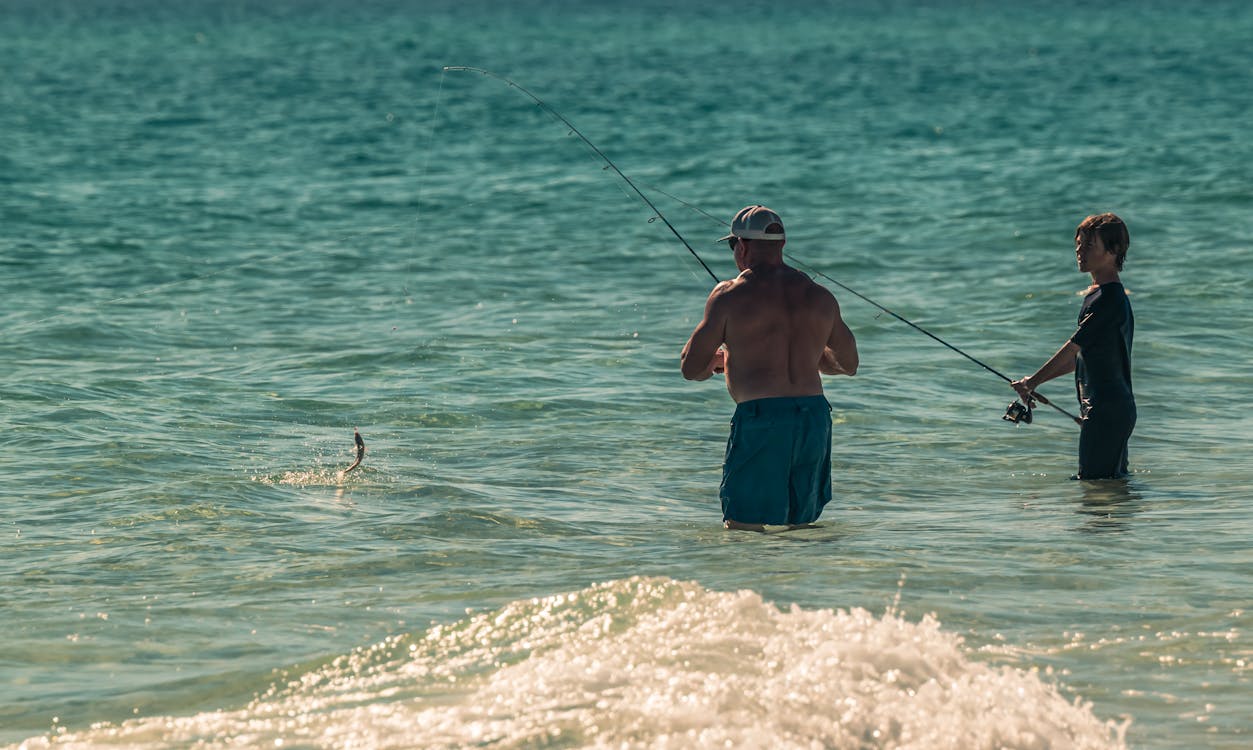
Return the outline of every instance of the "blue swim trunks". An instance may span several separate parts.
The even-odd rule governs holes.
[[[724,464],[720,495],[725,520],[749,524],[785,525],[806,524],[816,520],[832,496],[831,469],[831,443],[832,437],[831,408],[824,396],[769,398],[739,403],[732,419]]]

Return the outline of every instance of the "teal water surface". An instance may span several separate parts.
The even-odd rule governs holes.
[[[418,747],[1245,748],[1253,736],[1250,627],[1253,465],[1242,401],[1253,383],[1251,112],[1253,12],[1245,3],[897,3],[673,4],[418,2],[54,2],[0,8],[0,353],[0,532],[9,540],[0,561],[0,744],[90,747]],[[1128,483],[1074,483],[1076,427],[1049,410],[1025,427],[999,420],[1014,393],[998,378],[829,282],[859,343],[863,367],[854,379],[831,379],[836,496],[816,529],[765,535],[723,532],[716,492],[731,403],[719,380],[689,384],[678,375],[678,354],[713,282],[682,244],[568,127],[501,80],[443,66],[475,65],[513,79],[570,120],[640,187],[720,279],[735,273],[719,223],[750,202],[781,212],[793,258],[883,304],[1015,378],[1030,373],[1070,335],[1086,281],[1074,268],[1072,230],[1085,215],[1111,209],[1126,218],[1133,240],[1124,277],[1137,316],[1134,374],[1139,412]],[[363,468],[346,476],[356,426],[369,447]],[[1073,411],[1072,385],[1061,380],[1041,390]]]

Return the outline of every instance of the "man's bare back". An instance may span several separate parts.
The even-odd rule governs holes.
[[[729,394],[738,403],[761,398],[819,395],[823,393],[820,374],[854,374],[858,363],[854,338],[840,316],[839,305],[832,294],[800,272],[780,262],[758,264],[745,270],[735,279],[717,285],[709,297],[704,317],[683,351],[683,374],[690,379],[703,380],[715,372],[725,371]]]
[[[784,265],[766,270],[746,270],[721,292],[717,306],[725,307],[725,345],[727,352],[725,363],[728,392],[737,403],[760,398],[819,395],[823,392],[819,369],[819,362],[839,315],[837,303],[831,293],[796,270]]]

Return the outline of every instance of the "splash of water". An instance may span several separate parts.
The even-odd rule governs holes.
[[[28,741],[24,747],[61,746],[202,747],[282,747],[286,745],[345,748],[462,747],[712,748],[716,747],[964,749],[991,748],[1125,748],[1126,725],[1099,720],[1082,700],[1069,701],[1032,671],[972,661],[960,638],[944,631],[932,616],[912,624],[891,611],[877,617],[866,611],[780,609],[751,591],[714,592],[693,583],[639,577],[598,584],[577,592],[521,601],[419,634],[399,636],[290,675],[243,708],[179,717],[151,717]]]

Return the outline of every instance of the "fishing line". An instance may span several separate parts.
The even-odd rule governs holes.
[[[709,267],[664,215],[630,178],[626,175],[593,143],[566,118],[533,93],[511,79],[488,70],[470,66],[444,66],[444,72],[474,72],[497,79],[516,89],[528,97],[547,113],[562,123],[614,171],[665,224],[715,281],[720,281]],[[789,254],[784,254],[787,258],[904,323],[971,361],[1009,383],[1015,382],[999,371],[929,331],[898,314],[879,303]],[[1011,406],[1006,415],[1008,421],[1031,421],[1030,404],[1020,406],[1025,412],[1018,412]],[[703,210],[666,192],[650,186],[652,190],[667,196],[685,206],[725,225],[725,221],[715,217]],[[1081,423],[1080,419],[1033,391],[1031,397],[1069,417],[1077,423]]]
[[[874,300],[835,279],[789,253],[783,253],[787,259],[888,314],[994,374],[1010,384],[1013,380],[994,368],[924,328],[907,319]],[[652,190],[662,194],[689,209],[725,226],[729,226],[728,222],[721,218],[713,215],[701,208],[653,186],[647,186]],[[1041,403],[1049,406],[1080,424],[1082,420],[1034,391],[1031,396]],[[1031,421],[1029,404],[1021,407],[1025,412],[1014,410],[1012,404],[1006,416],[1008,421]],[[1018,415],[1012,419],[1009,415]]]
[[[420,217],[423,192],[429,171],[431,157],[444,85],[445,74],[441,76],[427,135],[427,140],[422,169],[419,179],[415,197],[415,217],[411,224],[410,244],[416,247],[418,238],[418,217]],[[413,253],[407,255],[407,260],[405,277],[406,281],[412,276]],[[409,294],[407,284],[401,284],[407,298]]]
[[[46,323],[58,320],[71,314],[91,312],[105,306],[136,300],[142,297],[156,295],[182,285],[215,277],[233,271],[257,265],[266,261],[278,259],[301,252],[307,252],[307,248],[299,248],[237,263],[204,273],[164,283],[139,291],[101,301],[93,304],[69,307],[43,318],[17,323],[6,328],[6,334],[12,334],[39,327]]]
[[[307,256],[319,251],[306,245],[289,250],[277,252],[230,264],[202,273],[166,282],[126,294],[83,305],[71,305],[43,318],[13,323],[4,330],[6,336],[36,328],[71,315],[93,312],[103,307],[124,303],[146,297],[159,295],[181,286],[214,278],[222,275],[300,254]],[[380,230],[401,230],[416,226],[417,218],[396,224],[371,227],[357,232],[342,234],[331,238],[332,245],[324,251],[337,251]]]
[[[1009,383],[1014,383],[1012,379],[989,365],[936,335],[875,301],[789,254],[784,254],[788,259],[877,308],[964,357]],[[1041,403],[1049,406],[1080,424],[1081,419],[1058,406],[1036,392],[1032,390],[1032,397]],[[1008,421],[1031,421],[1029,405],[1022,407],[1028,410],[1025,414],[1017,412],[1020,416]],[[1017,413],[1011,410],[1008,414]]]
[[[159,296],[181,287],[300,255],[306,258],[320,250],[315,247],[303,245],[289,250],[263,254],[235,263],[230,263],[116,296],[82,304],[70,304],[41,317],[20,321],[6,322],[4,332],[0,338],[11,338],[16,335],[39,329],[66,318],[96,313],[107,307],[135,301],[142,298]],[[412,238],[416,236],[420,215],[398,222],[382,225],[376,224],[357,231],[344,231],[330,234],[320,251],[339,251],[363,242],[365,238],[384,232],[393,231],[403,235],[407,229]],[[430,143],[434,137],[442,94],[442,82],[436,98],[427,133],[428,142],[415,200],[415,209],[421,210],[426,175],[429,171],[431,151]],[[338,473],[340,477],[358,468],[364,459],[365,445],[359,431],[354,427],[355,460],[349,467]],[[234,244],[233,249],[247,250],[257,248],[254,243]],[[411,277],[412,259],[410,254],[403,280]],[[401,289],[407,299],[409,292],[406,283],[402,280]]]

